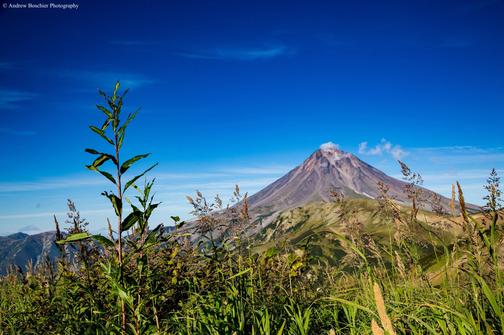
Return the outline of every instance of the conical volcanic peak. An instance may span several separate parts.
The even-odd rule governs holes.
[[[341,150],[337,145],[331,142],[329,142],[321,145],[319,149],[317,150],[307,159],[304,162],[301,166],[305,169],[312,169],[317,167],[322,168],[328,168],[331,166],[338,166],[342,164],[340,161],[344,160],[350,163],[354,161],[357,158],[351,154]]]
[[[353,154],[343,151],[335,143],[329,142],[321,145],[319,149],[314,152],[300,165],[262,190],[250,197],[249,202],[252,210],[259,214],[269,214],[317,201],[330,201],[332,197],[332,192],[336,191],[347,197],[356,198],[368,198],[375,199],[380,195],[379,184],[382,183],[388,186],[389,190],[388,194],[398,202],[409,206],[410,200],[404,190],[405,183],[389,176],[361,160]],[[424,189],[423,193],[426,198],[432,198],[436,193]],[[449,200],[441,196],[443,207],[449,208]]]

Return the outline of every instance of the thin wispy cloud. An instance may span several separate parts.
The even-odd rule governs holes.
[[[30,218],[50,218],[54,215],[59,216],[65,216],[69,212],[35,212],[33,213],[26,213],[16,214],[4,215],[0,215],[0,220],[25,219]],[[112,213],[113,210],[110,208],[105,208],[101,209],[96,209],[78,211],[83,215],[96,214],[103,214]]]
[[[359,154],[374,156],[391,155],[395,160],[400,159],[408,154],[400,145],[394,145],[389,141],[383,138],[379,143],[374,146],[370,147],[368,146],[368,142],[366,141],[359,144],[359,148],[358,150]]]
[[[28,101],[35,98],[39,95],[31,92],[15,90],[0,89],[0,109],[13,109],[19,107],[20,103]]]
[[[488,150],[483,148],[472,146],[456,145],[452,145],[454,146],[449,146],[429,147],[418,147],[414,149],[417,151],[440,151],[444,150],[453,152],[456,151],[477,151],[481,152],[486,150]]]
[[[461,13],[469,13],[481,10],[486,9],[495,5],[498,5],[502,3],[500,0],[477,0],[479,1],[474,0],[474,1],[465,2],[461,2],[461,4],[456,7],[456,11],[460,12]]]
[[[442,147],[421,147],[409,149],[413,157],[416,156],[420,156],[433,162],[438,163],[463,164],[472,164],[477,163],[481,164],[486,163],[492,163],[496,164],[504,162],[504,147],[485,147],[487,148],[471,146],[446,146]]]
[[[220,48],[198,52],[179,52],[175,54],[185,58],[196,59],[219,60],[251,61],[273,59],[282,56],[293,53],[293,51],[282,45],[278,46],[263,48]]]
[[[200,179],[207,179],[223,177],[227,176],[227,174],[218,172],[198,172],[190,173],[168,172],[153,172],[152,175],[154,177],[159,181],[177,181],[181,180]]]
[[[157,81],[153,79],[142,75],[126,72],[100,71],[68,71],[63,74],[67,77],[78,80],[82,80],[91,83],[97,87],[101,87],[106,83],[113,83],[119,80],[123,86],[123,87],[127,87],[132,89],[141,87],[152,84]]]
[[[195,189],[199,186],[206,188],[210,188],[216,186],[220,188],[231,187],[236,183],[243,179],[249,185],[255,185],[256,181],[260,184],[264,184],[264,176],[270,176],[274,177],[282,175],[290,170],[290,166],[282,166],[275,165],[271,166],[216,168],[209,172],[169,172],[165,171],[153,172],[151,177],[156,179],[158,185],[164,185],[173,189]],[[108,185],[109,182],[96,175],[76,175],[41,179],[33,181],[0,182],[0,193],[25,192],[41,191],[62,189],[91,187]],[[249,180],[255,180],[252,184]]]
[[[437,173],[429,173],[425,174],[421,173],[423,180],[429,182],[446,181],[467,180],[475,180],[473,179],[482,180],[487,179],[491,171],[483,169],[463,169],[456,171],[441,171]],[[500,169],[496,169],[497,173],[500,175],[504,175],[504,170]],[[403,177],[402,174],[396,174],[392,177],[399,179]]]
[[[47,179],[43,179],[36,181],[3,182],[0,182],[0,193],[21,192],[43,191],[70,188],[76,188],[80,187],[104,185],[107,183],[96,175],[96,178],[88,177],[73,176],[71,177],[66,177]]]
[[[134,40],[113,40],[108,42],[110,43],[108,44],[123,46],[149,46],[158,45],[162,43],[158,41],[156,41]]]
[[[271,165],[273,166],[259,167],[261,166],[241,167],[229,168],[221,170],[224,173],[228,174],[247,175],[277,175],[284,174],[291,170],[294,166],[286,165]]]
[[[255,188],[267,186],[271,182],[275,181],[275,178],[236,178],[232,180],[220,181],[212,181],[197,183],[188,183],[171,185],[159,184],[157,185],[160,192],[167,191],[190,190],[210,190],[214,191],[231,190],[231,192],[236,184],[243,188]]]
[[[20,228],[19,229],[20,232],[30,233],[31,234],[36,233],[41,231],[41,228],[35,225],[26,225]]]
[[[444,153],[457,154],[490,154],[495,153],[504,152],[504,147],[501,146],[487,147],[467,146],[455,145],[453,146],[427,147],[418,147],[411,149],[420,152]]]
[[[462,180],[461,186],[465,195],[470,194],[470,198],[466,196],[466,200],[473,204],[481,206],[485,203],[483,199],[486,194],[484,188],[484,182],[473,182],[469,183]],[[451,196],[451,190],[452,186],[455,181],[448,181],[444,183],[429,183],[425,182],[423,186],[448,198]]]
[[[467,36],[450,36],[446,37],[441,41],[440,46],[446,48],[466,48],[471,47],[475,45],[475,40]]]
[[[0,70],[10,70],[15,68],[15,64],[11,62],[0,62]]]
[[[0,134],[3,134],[17,136],[33,136],[37,134],[35,131],[27,130],[22,130],[7,128],[0,128]]]
[[[325,32],[323,33],[318,33],[313,37],[316,41],[320,42],[326,46],[331,47],[337,47],[344,46],[348,43],[343,42],[341,38],[336,37],[333,33]]]

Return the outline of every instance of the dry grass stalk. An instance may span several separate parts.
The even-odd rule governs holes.
[[[374,283],[373,289],[374,291],[374,295],[376,306],[381,322],[383,329],[388,332],[389,335],[396,335],[396,334],[392,326],[392,325],[391,321],[386,312],[385,304],[383,298],[380,287],[377,283]]]
[[[458,193],[459,197],[459,202],[461,214],[461,216],[466,224],[468,225],[470,224],[466,209],[465,199],[464,196],[461,186],[459,182],[457,182]]]
[[[451,201],[450,203],[451,215],[454,216],[455,216],[455,205],[456,197],[455,186],[453,183],[452,185]]]
[[[375,319],[372,319],[371,324],[371,328],[373,335],[385,335],[383,330],[381,328],[376,322]]]
[[[406,278],[406,269],[404,263],[403,263],[401,258],[398,252],[396,251],[395,250],[396,262],[397,269],[399,273],[402,278]]]

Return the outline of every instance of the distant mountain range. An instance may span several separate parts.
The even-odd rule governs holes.
[[[0,236],[0,274],[6,274],[9,265],[19,266],[24,271],[27,264],[31,261],[34,267],[40,264],[49,257],[51,260],[57,257],[59,253],[58,249],[55,243],[55,232],[46,232],[32,235],[21,233],[17,233],[7,236]]]
[[[255,194],[249,197],[249,207],[252,218],[260,219],[261,223],[257,229],[263,228],[271,223],[284,211],[316,202],[332,200],[332,195],[334,191],[348,198],[376,199],[380,194],[378,183],[386,184],[389,189],[388,194],[400,204],[406,206],[411,204],[404,190],[406,183],[389,176],[361,160],[352,154],[340,150],[333,144],[329,143],[323,145],[306,159],[302,164],[293,169],[285,175]],[[55,234],[50,232],[33,235],[19,233],[0,238],[0,273],[5,273],[9,264],[15,264],[22,267],[30,260],[36,265],[43,261],[48,255],[51,259],[58,255],[58,250],[54,242]],[[442,208],[448,213],[450,209],[450,200],[430,190],[422,189],[423,198],[428,200],[438,196]],[[427,200],[423,205],[423,210],[432,210],[431,206]],[[476,206],[470,205],[470,209],[477,210]]]

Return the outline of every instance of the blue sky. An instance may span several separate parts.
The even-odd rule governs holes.
[[[482,185],[492,166],[504,170],[504,139],[500,128],[504,120],[504,2],[499,0],[417,1],[212,1],[84,1],[80,2],[77,10],[45,9],[0,9],[0,28],[3,33],[0,54],[0,144],[3,152],[0,167],[0,235],[17,231],[37,232],[52,228],[52,212],[64,221],[67,197],[73,199],[94,230],[101,230],[111,213],[99,192],[111,188],[83,166],[91,161],[83,148],[103,148],[101,141],[86,127],[102,118],[93,105],[100,102],[97,87],[110,91],[117,79],[130,89],[125,110],[143,109],[127,133],[126,154],[153,152],[150,162],[161,163],[151,175],[158,178],[158,199],[164,202],[154,220],[169,223],[169,215],[189,216],[184,196],[200,189],[208,194],[229,194],[236,182],[246,191],[254,193],[301,162],[322,143],[332,141],[393,176],[399,172],[395,159],[398,155],[424,176],[426,186],[447,195],[455,178],[464,183],[469,201],[481,203]]]

